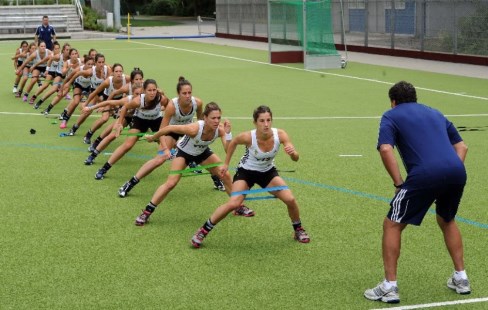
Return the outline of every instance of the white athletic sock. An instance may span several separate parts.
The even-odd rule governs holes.
[[[394,286],[397,287],[397,281],[389,281],[385,279],[383,282],[383,287],[387,290],[392,289],[390,288]]]
[[[455,280],[467,279],[467,275],[465,271],[466,270],[461,270],[463,271],[455,271],[453,277],[454,275]]]

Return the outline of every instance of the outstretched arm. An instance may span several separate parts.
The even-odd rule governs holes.
[[[198,123],[190,123],[192,124],[180,125],[169,125],[159,129],[159,131],[158,131],[152,135],[146,137],[146,139],[150,142],[152,142],[158,139],[163,135],[166,135],[170,133],[175,133],[183,135],[187,135],[191,137],[193,137],[197,135],[199,127]]]

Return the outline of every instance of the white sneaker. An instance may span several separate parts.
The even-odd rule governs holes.
[[[13,93],[17,93],[18,91],[16,87],[13,87]]]
[[[399,290],[397,286],[392,286],[390,289],[386,290],[383,286],[383,282],[380,282],[377,286],[371,289],[367,289],[364,293],[364,295],[367,299],[377,301],[381,301],[387,303],[399,303],[400,301],[399,294]]]
[[[452,277],[447,280],[447,287],[451,289],[457,291],[455,292],[462,295],[466,295],[471,293],[470,284],[468,279],[464,279],[456,280],[453,275]]]

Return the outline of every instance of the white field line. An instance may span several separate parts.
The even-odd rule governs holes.
[[[274,120],[329,120],[360,119],[380,119],[382,116],[323,116],[315,117],[311,116],[309,117],[273,117]],[[57,114],[51,114],[47,117],[41,113],[23,112],[12,112],[0,111],[0,115],[18,115],[37,116],[41,116],[47,119],[57,120],[57,117],[53,119],[53,115]],[[453,115],[444,115],[449,118],[458,117],[488,117],[488,114],[457,114]],[[225,118],[237,120],[251,120],[253,117],[229,116],[223,117]],[[95,115],[90,115],[90,117],[98,117],[101,115],[97,114]],[[73,114],[72,116],[78,117],[78,114]]]
[[[387,309],[390,310],[399,310],[418,309],[427,308],[438,307],[454,305],[466,304],[473,303],[486,302],[488,301],[488,297],[483,298],[468,299],[453,301],[439,302],[426,304],[422,304],[405,306],[394,307],[384,308],[370,309],[373,310]]]
[[[393,83],[374,79],[363,78],[334,73],[318,71],[292,67],[288,66],[275,64],[271,64],[266,62],[257,61],[235,57],[222,55],[211,53],[167,46],[149,43],[135,41],[131,41],[132,43],[174,50],[205,55],[247,62],[258,64],[271,66],[294,70],[310,72],[319,74],[352,79],[377,83],[390,85]],[[421,90],[437,93],[463,97],[468,98],[484,100],[488,101],[488,97],[484,97],[478,96],[467,95],[463,93],[456,93],[432,89],[420,87],[416,87],[416,89]]]

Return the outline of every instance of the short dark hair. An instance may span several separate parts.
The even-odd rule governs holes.
[[[43,19],[48,18],[49,18],[46,14],[45,16],[44,14]]]
[[[400,81],[391,87],[388,94],[391,102],[392,101],[394,100],[396,104],[406,103],[413,102],[417,102],[417,98],[416,91],[415,87],[412,84],[405,81]]]

